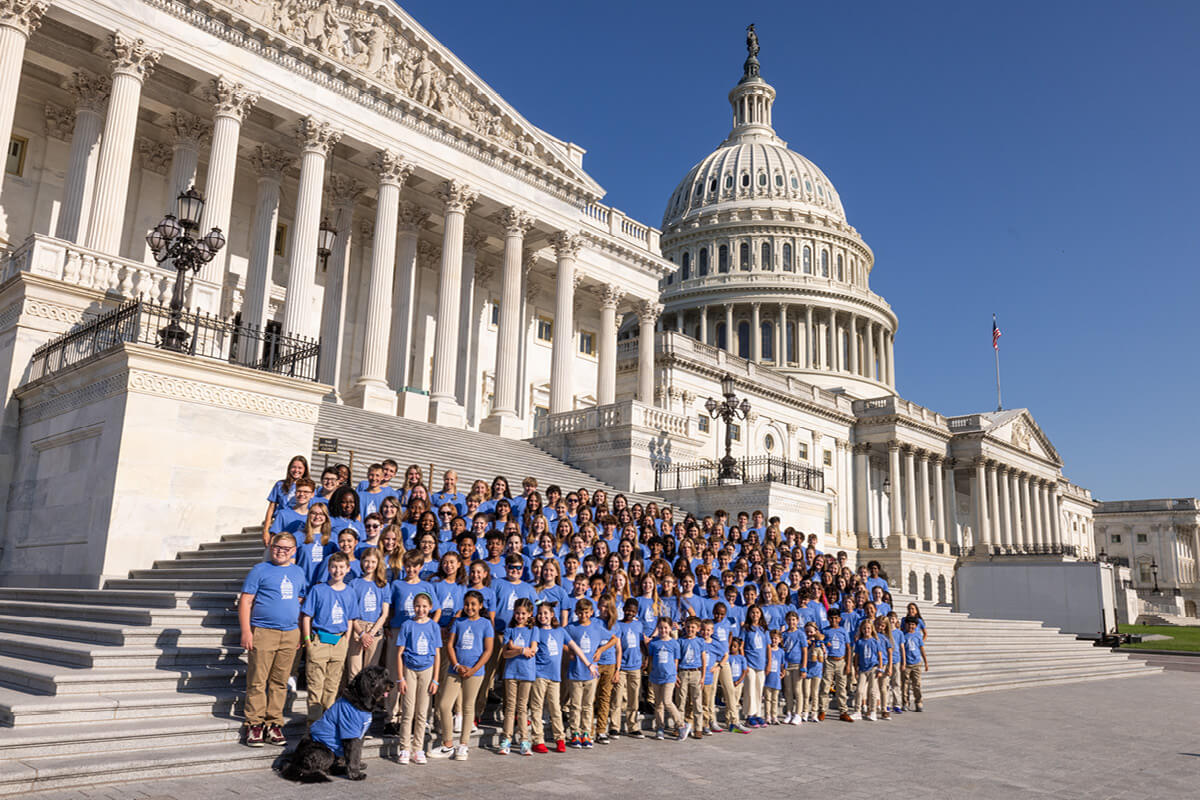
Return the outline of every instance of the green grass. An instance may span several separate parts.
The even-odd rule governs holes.
[[[1146,635],[1153,634],[1169,636],[1171,639],[1145,641],[1127,646],[1131,647],[1170,651],[1200,651],[1200,627],[1131,625],[1121,625],[1119,629],[1121,633],[1125,633]]]

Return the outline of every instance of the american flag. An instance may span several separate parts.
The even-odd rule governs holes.
[[[998,343],[1002,333],[997,324],[995,315],[993,315],[992,341],[994,350],[998,350]]]

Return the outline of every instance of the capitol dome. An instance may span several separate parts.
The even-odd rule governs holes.
[[[745,359],[788,373],[800,374],[810,383],[859,397],[874,397],[894,390],[893,340],[898,321],[887,302],[868,288],[875,255],[847,220],[841,198],[828,177],[807,157],[788,149],[771,124],[776,90],[759,75],[757,36],[751,26],[747,40],[749,52],[742,77],[730,93],[733,128],[717,149],[692,167],[671,195],[663,217],[661,244],[663,255],[679,267],[662,281],[663,325]]]

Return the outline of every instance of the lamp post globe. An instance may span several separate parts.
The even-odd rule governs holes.
[[[190,187],[176,198],[174,213],[167,213],[147,235],[146,240],[158,264],[170,260],[177,273],[170,303],[169,323],[159,331],[159,347],[180,352],[186,348],[190,336],[181,324],[187,272],[196,272],[213,259],[226,243],[226,237],[219,228],[214,228],[202,237],[194,235],[198,228],[204,206],[204,198],[194,187]]]

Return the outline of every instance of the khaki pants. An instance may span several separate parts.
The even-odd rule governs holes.
[[[345,681],[349,681],[363,669],[378,664],[383,651],[384,640],[381,636],[374,639],[370,648],[364,648],[362,644],[357,637],[350,637],[346,662]]]
[[[922,704],[922,686],[921,688],[923,666],[919,664],[904,667],[903,700],[903,704],[907,706],[910,694],[915,704]]]
[[[821,691],[823,684],[823,678],[817,677],[803,677],[798,682],[801,688],[802,701],[798,713],[803,714],[817,714],[826,710],[828,701],[828,694]]]
[[[684,723],[682,715],[673,700],[673,696],[675,688],[675,682],[664,684],[650,684],[654,712],[655,730],[662,730],[666,727],[664,718],[669,714],[672,725],[680,726]]]
[[[843,712],[849,712],[849,707],[847,696],[847,678],[844,659],[826,659],[822,681],[822,689],[821,710],[826,711],[829,706],[829,695],[831,691],[836,698],[839,710]]]
[[[343,634],[336,644],[326,644],[319,641],[309,641],[306,650],[307,666],[306,670],[307,684],[307,720],[309,724],[320,719],[326,709],[334,703],[337,697],[346,661],[350,634]]]
[[[614,699],[612,704],[611,721],[611,728],[624,732],[632,732],[641,728],[639,701],[642,674],[640,670],[620,671],[620,679],[614,690]]]
[[[503,733],[504,738],[511,740],[514,734],[514,722],[518,741],[529,741],[529,704],[530,692],[535,681],[511,679],[504,679],[504,700]]]
[[[803,704],[802,691],[803,671],[799,665],[791,665],[786,667],[783,677],[784,700],[785,698],[783,713],[789,715],[801,713]]]
[[[741,721],[739,710],[740,690],[733,684],[731,668],[728,663],[723,663],[717,678],[717,684],[720,689],[725,705],[725,723],[726,727],[737,724]]]
[[[287,683],[302,635],[299,629],[284,631],[267,628],[255,627],[252,631],[254,648],[248,655],[247,684],[244,708],[245,721],[249,725],[273,724],[283,726],[283,708],[286,701]]]
[[[854,706],[865,713],[874,711],[878,700],[878,681],[877,670],[872,669],[858,672],[858,680]]]
[[[716,694],[716,684],[713,682],[702,686],[703,725],[707,728],[717,728],[715,700]]]
[[[777,719],[779,715],[779,702],[780,690],[772,687],[768,687],[764,689],[764,700],[765,710],[763,715],[769,722]]]
[[[400,680],[403,675],[399,657],[399,653],[393,633],[389,630],[387,634],[387,640],[385,656],[386,665],[390,677],[396,685],[396,689],[388,695],[385,713],[385,722],[399,723],[402,705],[399,684]]]
[[[529,702],[529,714],[532,724],[532,741],[535,745],[545,743],[543,714],[544,710],[549,712],[552,741],[564,740],[562,707],[560,701],[560,683],[544,678],[538,678],[533,685]]]
[[[449,674],[440,686],[438,697],[438,709],[441,722],[443,745],[453,741],[453,719],[454,707],[461,703],[463,717],[459,743],[465,746],[469,745],[469,738],[472,725],[475,706],[475,699],[484,680],[483,673],[479,672],[467,678],[463,678],[453,673]]]
[[[423,750],[430,700],[429,688],[434,677],[434,671],[432,666],[420,671],[403,666],[403,675],[407,688],[402,699],[402,711],[399,750],[404,751]]]
[[[747,717],[762,717],[762,708],[763,686],[765,674],[763,670],[756,670],[747,668],[744,673],[742,692],[742,707],[745,711]]]
[[[698,736],[703,725],[702,686],[702,671],[698,669],[682,669],[678,671],[679,707],[683,714],[684,721],[690,721]]]
[[[883,698],[883,703],[886,711],[899,706],[903,703],[901,692],[902,674],[904,668],[898,665],[894,665],[890,676],[886,679],[887,685],[887,691]]]
[[[593,736],[597,737],[601,734],[607,734],[609,729],[609,720],[613,694],[615,690],[614,679],[618,674],[619,665],[615,664],[598,665],[599,673],[596,688],[594,706]]]
[[[570,720],[569,727],[572,733],[582,734],[591,732],[593,725],[594,707],[597,679],[590,679],[583,681],[571,680],[567,682],[569,693],[568,711]]]
[[[887,699],[889,687],[890,676],[884,674],[884,668],[881,667],[876,677],[878,684],[876,708],[880,708],[884,711],[888,710],[885,704]]]

